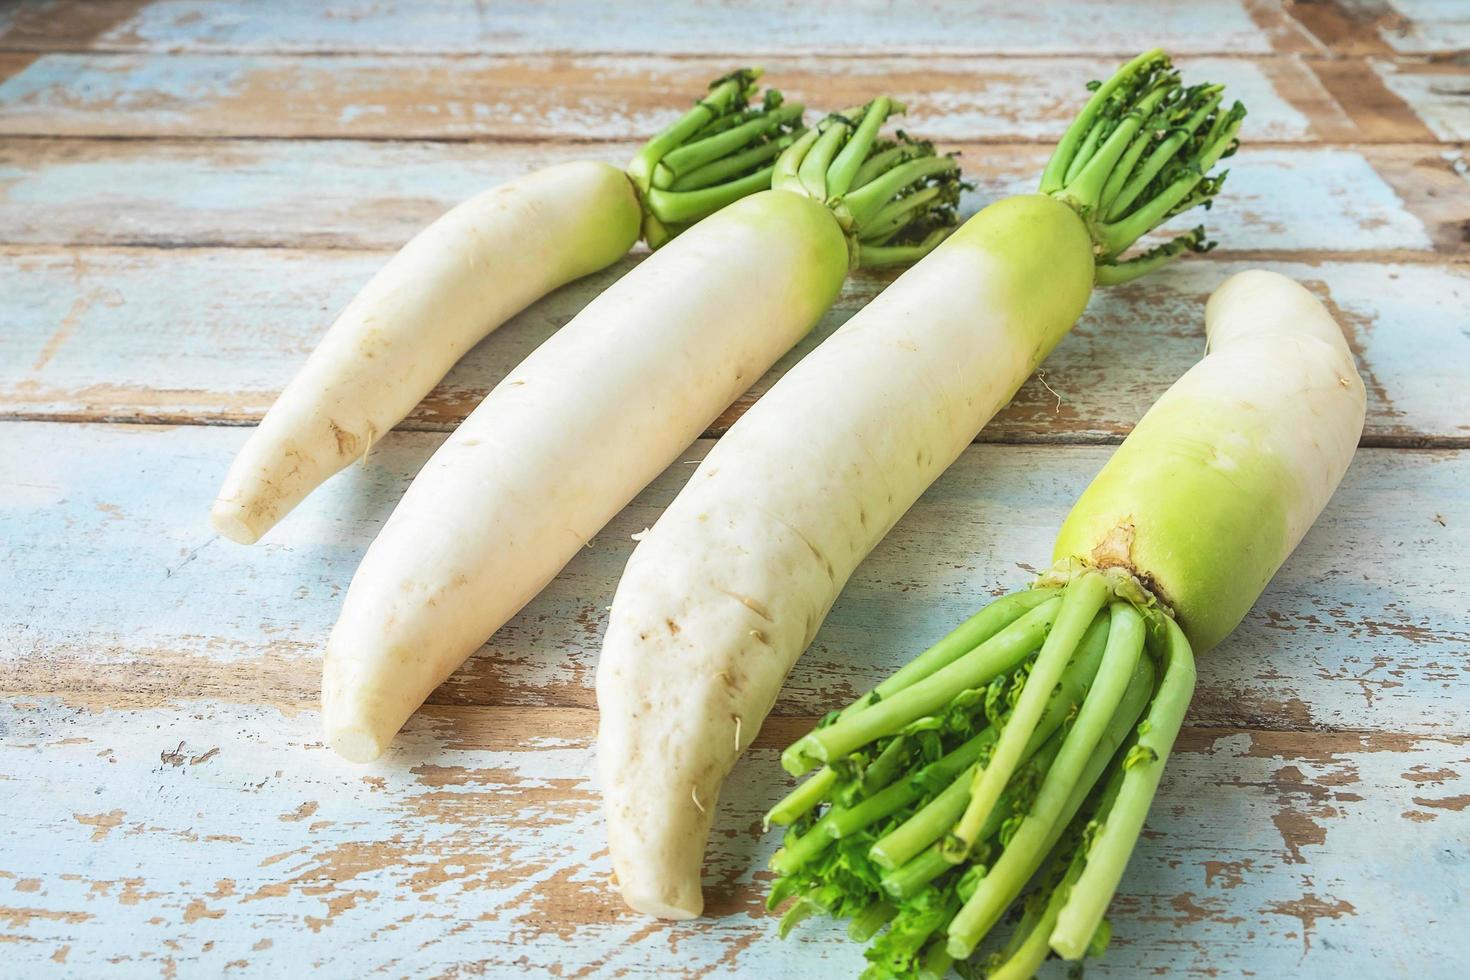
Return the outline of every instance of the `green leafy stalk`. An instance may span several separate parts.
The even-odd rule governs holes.
[[[858,713],[840,718],[834,724],[816,729],[787,749],[782,756],[783,766],[794,775],[802,774],[819,762],[827,762],[886,735],[896,734],[902,727],[943,707],[958,694],[986,683],[1015,666],[1040,645],[1062,600],[1054,597],[1027,612],[973,650],[925,678]]]
[[[1124,758],[1121,784],[1111,811],[1087,854],[1086,866],[1059,916],[1050,944],[1062,956],[1073,959],[1082,957],[1100,924],[1139,835],[1192,694],[1196,676],[1192,650],[1180,627],[1171,619],[1164,622],[1166,631],[1163,681],[1144,721],[1140,724],[1136,744]]]
[[[1012,837],[1004,852],[951,925],[950,952],[970,947],[993,926],[1040,865],[1050,848],[1050,842],[1071,817],[1064,810],[1087,764],[1111,720],[1119,716],[1118,709],[1131,684],[1142,694],[1152,682],[1152,668],[1139,665],[1144,641],[1143,618],[1127,604],[1117,603],[1113,608],[1108,647],[1094,683],[1038,793],[1035,804]]]
[[[1085,631],[1107,599],[1107,585],[1100,575],[1083,575],[1074,579],[1065,589],[1055,623],[1039,653],[1029,684],[999,740],[990,761],[976,776],[967,809],[952,835],[954,860],[962,860],[977,838],[980,829],[1019,761],[1024,748],[1040,718],[1050,692],[1060,680],[1064,669]]]
[[[1078,818],[1071,831],[1069,844],[1055,850],[1049,859],[1054,871],[1040,875],[1045,885],[1028,899],[1023,917],[1006,949],[986,970],[986,980],[1030,980],[1051,952],[1049,941],[1056,922],[1085,866],[1090,831],[1095,832],[1097,818],[1106,819],[1122,781],[1111,777],[1106,783],[1096,804],[1087,815]],[[1089,953],[1099,956],[1106,945],[1107,932],[1100,928],[1101,937],[1095,934]],[[1121,766],[1115,766],[1114,778],[1121,772]]]
[[[784,105],[779,91],[766,90],[754,106],[761,69],[741,69],[710,83],[708,94],[684,115],[645,144],[625,169],[638,193],[644,210],[643,237],[652,248],[660,247],[682,229],[745,196],[768,188],[774,169],[773,161],[792,144],[801,129],[802,105]]]
[[[786,844],[771,864],[778,874],[768,899],[771,907],[795,900],[782,928],[815,911],[853,920],[849,934],[869,942],[867,978],[937,976],[952,967],[1006,977],[1028,976],[1052,950],[1071,959],[1099,952],[1109,938],[1104,913],[1134,845],[1193,688],[1193,661],[1185,637],[1137,581],[1116,571],[1061,566],[1042,578],[1045,586],[996,601],[868,695],[828,718],[786,753],[799,770],[823,761],[825,768],[795,792]],[[1006,948],[986,959],[968,962],[993,928],[1019,902],[1024,910]],[[987,772],[1001,787],[987,806],[975,804]]]
[[[854,266],[873,267],[916,261],[937,246],[957,223],[956,209],[963,186],[955,159],[937,154],[930,143],[912,140],[900,131],[894,140],[879,140],[879,132],[886,119],[905,110],[903,105],[882,96],[863,106],[832,114],[786,149],[777,161],[772,176],[772,188],[808,195],[830,207],[847,235]]]
[[[1061,681],[1051,695],[1044,712],[1022,754],[1023,761],[1040,752],[1042,773],[1050,767],[1058,745],[1051,745],[1052,738],[1082,701],[1102,662],[1108,642],[1107,618],[1100,615],[1084,636]],[[894,870],[932,843],[940,840],[960,818],[968,804],[973,777],[980,766],[976,763],[904,823],[877,841],[872,850],[873,861],[882,867]],[[1011,813],[1015,800],[1008,802],[1003,795],[978,836],[980,840],[988,839]],[[983,733],[992,749],[1001,727],[1009,722],[1009,712],[997,711],[991,726]]]
[[[1222,86],[1211,84],[1184,86],[1166,53],[1156,49],[1133,58],[1104,83],[1093,83],[1093,94],[1055,149],[1041,179],[1040,190],[1069,204],[1084,218],[1097,252],[1097,280],[1102,286],[1124,282],[1144,274],[1186,252],[1209,249],[1202,228],[1180,236],[1131,260],[1120,257],[1140,239],[1169,218],[1201,204],[1207,209],[1223,185],[1226,174],[1210,175],[1211,168],[1238,148],[1237,134],[1247,111],[1238,101],[1225,107]]]
[[[924,679],[985,642],[1021,615],[1054,597],[1053,590],[1041,588],[1012,594],[991,603],[842,711],[837,717],[848,717]],[[774,806],[765,817],[766,825],[790,825],[820,803],[837,782],[837,773],[829,767],[823,767]]]

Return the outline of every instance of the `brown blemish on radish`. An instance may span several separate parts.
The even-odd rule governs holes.
[[[739,602],[762,619],[769,623],[773,623],[774,619],[764,605],[752,597],[723,589],[717,590]]]

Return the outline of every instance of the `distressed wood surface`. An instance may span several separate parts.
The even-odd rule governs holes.
[[[681,54],[738,51],[803,53],[835,47],[850,53],[959,51],[965,53],[1133,53],[1142,34],[1180,53],[1261,53],[1284,49],[1312,50],[1304,30],[1267,5],[1230,0],[1202,3],[1179,0],[1154,4],[1120,5],[1101,23],[1084,0],[1064,0],[1042,9],[987,0],[965,0],[906,13],[881,4],[809,3],[795,9],[779,0],[738,4],[658,0],[619,8],[588,0],[549,5],[521,2],[481,5],[442,0],[341,0],[307,5],[280,0],[252,3],[248,11],[206,0],[165,0],[147,5],[106,0],[101,11],[77,11],[73,4],[25,4],[0,36],[0,49],[43,50],[81,46],[92,50],[167,51],[183,48],[196,51],[485,53],[598,52]]]
[[[1158,393],[1199,355],[1202,299],[1230,271],[1264,265],[1305,281],[1343,321],[1370,392],[1364,447],[1327,512],[1234,636],[1205,659],[1186,731],[1112,913],[1116,939],[1093,976],[1458,976],[1470,856],[1470,316],[1470,10],[1459,0],[1212,0],[1024,5],[968,0],[900,12],[886,4],[512,2],[25,0],[0,5],[0,757],[0,973],[33,976],[399,975],[836,977],[861,970],[858,947],[821,922],[780,943],[759,904],[773,837],[759,833],[758,814],[785,789],[775,751],[819,715],[871,685],[990,595],[1021,586],[1046,560],[1057,522],[1111,449]],[[1149,42],[1178,54],[1187,78],[1223,80],[1252,112],[1221,204],[1205,218],[1221,247],[1132,286],[1099,293],[1076,332],[855,575],[722,801],[707,875],[711,918],[679,926],[631,917],[610,889],[592,765],[593,675],[607,605],[636,531],[651,524],[711,442],[701,440],[434,696],[379,765],[344,765],[319,744],[315,710],[320,650],[353,568],[413,473],[486,389],[642,254],[546,298],[478,347],[365,464],[335,478],[253,550],[215,538],[204,513],[233,452],[337,311],[394,247],[447,207],[489,184],[568,158],[622,159],[716,74],[750,61],[815,114],[886,90],[914,106],[904,126],[959,152],[974,183],[963,210],[1028,188],[1090,79]],[[890,280],[859,274],[813,336],[715,423],[714,438],[784,370]]]
[[[368,460],[322,487],[256,548],[242,548],[212,534],[206,507],[245,431],[232,428],[0,423],[0,437],[15,450],[0,465],[0,532],[10,569],[25,569],[29,588],[0,590],[0,635],[9,637],[9,657],[0,667],[0,690],[56,696],[82,710],[210,697],[298,710],[316,702],[320,650],[357,561],[442,434],[393,432],[375,447]],[[1196,720],[1243,727],[1470,733],[1470,600],[1462,562],[1470,547],[1470,451],[1364,450],[1326,513],[1235,636],[1211,654],[1195,706]],[[994,595],[1021,587],[1050,561],[1051,541],[1069,506],[1112,450],[1106,447],[976,446],[942,477],[856,573],[816,641],[796,669],[776,709],[779,714],[817,714],[864,691]],[[630,506],[535,600],[433,698],[436,704],[592,708],[591,682],[606,611],[636,532],[652,524],[710,443],[694,446]]]
[[[62,54],[0,56],[0,135],[214,136],[502,139],[607,139],[656,130],[676,117],[709,80],[731,70],[733,56],[671,59],[649,55],[606,57],[345,55],[321,58],[260,54]],[[1042,56],[1005,59],[883,56],[848,58],[785,55],[764,60],[769,76],[789,98],[829,108],[861,103],[875,92],[885,92],[911,106],[904,125],[935,139],[1054,141],[1076,110],[1085,80],[1106,76],[1119,62],[1115,56]],[[1307,142],[1318,138],[1372,140],[1388,136],[1362,124],[1317,81],[1308,64],[1296,58],[1241,59],[1203,56],[1187,59],[1190,76],[1222,83],[1251,109],[1242,136],[1258,141]]]
[[[258,549],[215,540],[202,512],[239,430],[11,423],[0,432],[17,453],[0,471],[0,530],[9,569],[26,568],[30,590],[0,589],[0,632],[11,638],[0,686],[10,693],[1,766],[19,802],[48,787],[45,823],[26,822],[0,861],[0,913],[25,940],[18,952],[39,966],[60,950],[77,971],[114,959],[141,974],[167,960],[208,970],[241,960],[263,974],[306,956],[332,973],[418,972],[472,960],[493,971],[518,963],[639,975],[667,969],[666,948],[690,974],[803,975],[852,967],[854,953],[821,925],[788,947],[774,945],[758,907],[761,865],[773,845],[755,818],[783,789],[774,751],[823,710],[868,686],[992,593],[1024,584],[1070,502],[1108,451],[1100,448],[973,447],[863,565],[790,682],[758,751],[745,760],[721,812],[708,882],[715,919],[709,926],[658,926],[630,918],[607,891],[590,758],[592,668],[608,601],[636,530],[652,520],[690,471],[677,463],[431,701],[383,763],[349,767],[320,748],[314,706],[320,644],[355,562],[438,434],[393,433],[364,467],[329,485]],[[1470,626],[1459,557],[1466,553],[1470,452],[1366,451],[1321,521],[1238,633],[1203,661],[1191,725],[1115,914],[1122,942],[1103,973],[1196,972],[1234,961],[1266,971],[1412,963],[1387,932],[1447,919],[1470,847],[1465,831]],[[86,941],[106,919],[128,937],[101,950]],[[1447,875],[1415,874],[1410,856],[1431,852]],[[58,860],[33,840],[64,841]],[[1427,969],[1436,961],[1432,945],[1416,954]]]
[[[395,249],[449,207],[482,189],[536,169],[571,160],[627,161],[637,143],[514,143],[489,150],[481,143],[312,141],[128,141],[0,139],[0,244],[60,244],[286,246]],[[1366,254],[1422,260],[1470,257],[1464,229],[1470,221],[1470,195],[1463,149],[1426,144],[1370,146],[1254,147],[1232,159],[1226,192],[1205,219],[1222,252]],[[960,204],[965,215],[1002,196],[1033,191],[1050,151],[1038,145],[955,143],[967,179],[975,184]]]
[[[785,791],[775,748],[805,728],[809,718],[773,722],[738,767],[716,822],[706,885],[713,919],[698,925],[653,922],[630,915],[604,884],[608,871],[590,754],[595,718],[588,710],[433,709],[418,716],[384,761],[367,769],[335,759],[315,738],[315,714],[200,702],[183,709],[116,710],[98,717],[40,697],[0,708],[8,732],[0,756],[13,794],[48,799],[44,813],[10,833],[14,853],[0,872],[0,926],[25,938],[7,948],[11,964],[79,975],[284,975],[310,968],[325,975],[660,976],[832,977],[857,975],[863,965],[859,949],[829,922],[811,921],[782,943],[759,907],[773,836],[760,834],[760,814]],[[1470,793],[1470,746],[1465,739],[1407,735],[1280,733],[1191,728],[1183,733],[1113,912],[1114,943],[1088,976],[1218,976],[1244,964],[1261,976],[1449,976],[1442,943],[1463,913],[1462,873],[1470,859],[1462,816]],[[113,938],[105,947],[93,941],[104,927]]]
[[[223,423],[253,423],[266,410],[337,312],[385,259],[383,253],[234,250],[0,249],[0,272],[10,284],[12,303],[0,341],[0,414],[15,418]],[[1370,445],[1470,445],[1470,387],[1462,382],[1470,357],[1470,265],[1196,260],[1177,264],[1137,284],[1098,292],[1082,322],[980,437],[988,441],[1117,441],[1160,393],[1201,354],[1203,302],[1225,274],[1264,265],[1304,281],[1332,304],[1348,331],[1369,389],[1372,409],[1364,441]],[[506,373],[637,260],[631,259],[548,296],[474,348],[410,417],[407,427],[439,429],[454,427]],[[718,419],[710,434],[723,431],[786,370],[891,280],[887,275],[857,274],[817,329]]]

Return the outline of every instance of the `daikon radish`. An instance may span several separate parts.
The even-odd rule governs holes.
[[[218,532],[239,543],[254,543],[324,480],[366,455],[373,442],[403,419],[433,388],[466,351],[519,311],[559,286],[614,263],[636,243],[642,228],[651,245],[660,245],[677,230],[739,198],[769,186],[775,157],[792,139],[803,109],[781,105],[779,94],[770,91],[760,107],[747,107],[759,72],[745,69],[712,83],[708,96],[643,148],[626,171],[590,160],[554,166],[485,191],[450,210],[412,239],[348,305],[242,447],[213,506],[210,519]]]
[[[942,659],[928,654],[789,748],[782,760],[792,772],[837,762],[843,774],[795,791],[772,814],[792,827],[772,864],[781,876],[771,890],[772,905],[795,898],[784,925],[817,911],[854,919],[864,941],[878,931],[858,926],[880,917],[886,929],[867,952],[873,978],[943,974],[953,962],[971,957],[1015,902],[1025,902],[1009,941],[972,961],[970,973],[995,978],[1030,978],[1052,951],[1070,960],[1103,950],[1111,933],[1103,917],[1132,852],[1194,688],[1194,654],[1217,644],[1236,626],[1323,509],[1350,464],[1364,422],[1365,392],[1340,329],[1307,289],[1274,272],[1240,272],[1217,289],[1205,310],[1209,353],[1158,400],[1078,500],[1056,538],[1054,566],[1032,589],[998,600],[971,620],[986,622],[978,643],[973,630]]]
[[[1121,256],[1136,240],[1168,217],[1214,196],[1223,178],[1205,176],[1217,160],[1233,150],[1243,107],[1223,108],[1220,86],[1184,87],[1163,52],[1150,52],[1129,63],[1097,90],[1059,145],[1042,179],[1042,193],[1011,198],[985,208],[791,370],[718,443],[633,553],[615,596],[598,674],[599,754],[614,868],[626,902],[639,911],[676,918],[699,914],[702,856],[720,787],[740,751],[754,738],[793,663],[811,640],[854,568],[1015,391],[1078,319],[1096,282],[1125,282],[1187,250],[1206,248],[1201,228],[1129,260]]]
[[[634,495],[669,465],[729,404],[814,326],[838,294],[853,258],[864,265],[918,257],[936,245],[951,224],[959,187],[956,163],[923,144],[877,142],[879,126],[898,106],[882,98],[843,117],[830,117],[787,149],[774,166],[777,188],[745,198],[696,224],[608,289],[508,375],[427,462],[362,560],[327,645],[323,680],[324,723],[329,744],[350,760],[374,759],[425,697],[557,574]],[[839,218],[827,201],[846,203]]]

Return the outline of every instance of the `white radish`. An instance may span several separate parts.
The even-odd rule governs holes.
[[[530,303],[563,284],[613,263],[636,243],[642,214],[635,189],[621,170],[603,163],[579,162],[552,167],[487,190],[450,210],[419,234],[388,262],[349,304],[269,410],[234,461],[210,514],[215,529],[235,542],[253,543],[328,477],[365,456],[372,443],[403,419],[475,343]]]
[[[855,567],[1010,397],[1081,315],[1096,279],[1114,283],[1134,277],[1201,243],[1200,230],[1135,259],[1118,262],[1117,255],[1177,208],[1213,195],[1220,182],[1202,176],[1233,144],[1242,109],[1219,111],[1219,87],[1183,88],[1160,51],[1133,60],[1096,93],[1058,148],[1038,194],[1007,199],[982,211],[861,311],[785,377],[723,437],[632,554],[613,603],[598,676],[599,756],[614,869],[625,900],[636,910],[672,919],[699,915],[702,855],[721,786],[740,751],[755,737],[793,663],[806,648]],[[1155,133],[1182,133],[1191,138],[1155,144]],[[1108,221],[1114,200],[1132,194]]]
[[[427,695],[554,577],[633,496],[669,465],[729,404],[813,327],[841,290],[855,246],[863,241],[860,223],[845,229],[822,197],[781,188],[747,197],[695,225],[603,293],[509,374],[428,461],[364,557],[327,646],[323,680],[324,727],[331,747],[347,758],[364,762],[377,756]],[[957,166],[928,148],[905,143],[858,193],[876,210],[918,184],[926,198],[911,211],[923,240],[915,244],[886,242],[862,252],[870,262],[921,254],[938,242],[958,188]],[[865,110],[862,127],[834,116],[793,144],[776,164],[777,175],[792,171],[817,149],[830,151],[821,165],[854,179],[893,105],[881,98]]]
[[[728,405],[813,326],[835,297],[846,273],[847,247],[839,227],[825,207],[799,195],[770,191],[739,202],[696,226],[610,287],[510,373],[464,421],[424,466],[363,558],[328,644],[323,679],[324,724],[332,748],[355,762],[374,759],[425,697],[556,575],[632,497],[672,462]]]
[[[1011,940],[984,960],[990,978],[1032,977],[1052,951],[1069,961],[1100,954],[1110,934],[1103,918],[1137,841],[1195,688],[1195,654],[1217,643],[1238,623],[1323,509],[1352,459],[1364,422],[1365,392],[1343,335],[1326,310],[1304,287],[1274,272],[1238,273],[1214,291],[1206,310],[1207,353],[1153,405],[1071,509],[1054,546],[1055,565],[1030,588],[997,600],[827,723],[808,732],[782,753],[782,765],[794,775],[829,764],[772,808],[770,820],[792,826],[775,857],[768,907],[795,898],[782,917],[781,933],[812,911],[853,919],[849,934],[864,941],[887,923],[867,955],[894,975],[943,975],[954,962],[970,959],[1012,909]],[[850,873],[857,842],[877,873],[871,878]],[[849,861],[832,861],[837,840],[844,840]],[[925,730],[925,747],[905,734],[918,724]]]
[[[748,69],[715,81],[706,99],[644,147],[626,171],[593,161],[553,166],[480,193],[438,218],[395,255],[347,306],[256,428],[231,466],[210,514],[217,532],[239,543],[254,543],[323,481],[365,455],[376,440],[407,416],[472,346],[522,309],[559,286],[614,263],[637,242],[641,227],[656,246],[681,227],[770,184],[773,158],[795,135],[782,133],[800,122],[801,106],[781,107],[779,93],[769,93],[762,108],[746,109],[758,72]]]
[[[1313,523],[1339,483],[1357,447],[1364,420],[1365,393],[1339,325],[1307,289],[1279,273],[1255,270],[1233,275],[1212,294],[1205,310],[1209,354],[1159,399],[1079,501],[1058,534],[1055,559],[1082,558],[1097,566],[1120,565],[1143,575],[1175,613],[1196,652],[1212,648],[1234,629]]]

